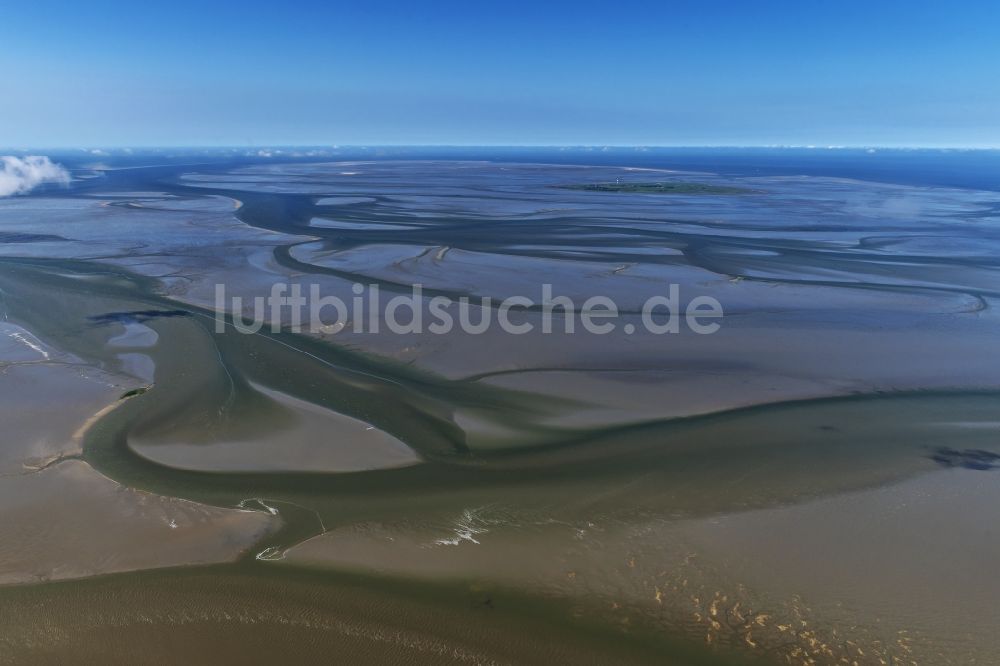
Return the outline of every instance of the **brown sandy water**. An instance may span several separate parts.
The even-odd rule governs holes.
[[[39,586],[0,589],[3,611],[0,615],[0,663],[62,664],[67,663],[134,664],[218,663],[491,664],[606,663],[728,664],[736,663],[683,643],[666,641],[651,631],[633,630],[627,634],[580,618],[578,610],[503,590],[486,591],[445,585],[423,586],[399,580],[353,578],[309,571],[277,572],[255,568],[227,566],[124,574]]]

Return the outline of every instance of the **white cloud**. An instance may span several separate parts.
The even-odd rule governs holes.
[[[26,156],[22,158],[11,156],[1,156],[0,161],[0,197],[22,194],[26,193],[43,183],[59,183],[64,185],[70,183],[70,176],[68,171],[60,165],[52,162],[47,156]]]

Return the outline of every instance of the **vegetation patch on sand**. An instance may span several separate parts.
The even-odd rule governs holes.
[[[561,189],[566,189],[596,192],[623,193],[683,194],[702,194],[725,195],[751,194],[759,193],[755,190],[732,186],[727,186],[690,182],[672,181],[674,182],[615,182],[572,184],[555,186]]]

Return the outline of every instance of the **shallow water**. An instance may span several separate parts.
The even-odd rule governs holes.
[[[757,659],[775,663],[966,663],[1000,653],[988,620],[993,593],[978,574],[1000,555],[1000,534],[989,526],[1000,450],[1000,356],[995,348],[998,195],[992,191],[817,177],[666,173],[659,177],[747,187],[755,193],[737,196],[612,194],[559,189],[558,184],[652,177],[617,167],[440,161],[123,169],[71,190],[0,202],[0,230],[21,238],[0,248],[4,424],[14,433],[4,450],[0,494],[21,499],[5,511],[3,582],[16,582],[142,571],[81,581],[0,589],[4,660],[56,663],[73,652],[95,662],[128,662],[146,645],[182,642],[195,662],[213,652],[259,664],[272,659],[502,663]],[[502,298],[547,282],[578,301],[596,293],[612,296],[633,323],[644,299],[677,282],[687,297],[714,295],[727,311],[719,334],[471,335],[258,332],[214,328],[214,284],[245,297],[265,294],[278,279],[349,297],[355,280],[398,293],[421,281],[427,294]],[[181,566],[231,561],[205,570]],[[100,637],[118,634],[113,651]]]

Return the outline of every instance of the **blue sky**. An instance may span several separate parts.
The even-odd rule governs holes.
[[[323,2],[31,2],[0,0],[0,147],[91,146],[409,144],[578,145],[853,145],[1000,146],[1000,2],[717,2],[629,2]]]

